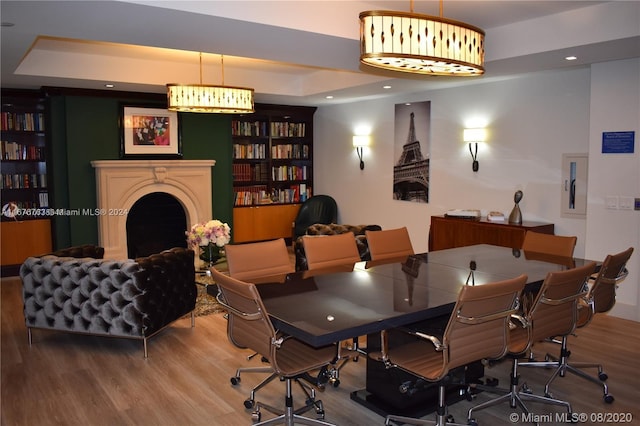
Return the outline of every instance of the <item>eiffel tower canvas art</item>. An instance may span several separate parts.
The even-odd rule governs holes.
[[[423,203],[429,203],[429,155],[428,142],[430,114],[430,102],[422,102],[415,104],[396,104],[396,152],[399,152],[399,144],[402,143],[401,150],[394,168],[394,176],[393,195],[394,199]],[[400,143],[398,136],[402,129],[408,127],[407,139]],[[425,143],[421,146],[416,129],[416,121],[420,124],[418,130],[422,138],[426,138]]]

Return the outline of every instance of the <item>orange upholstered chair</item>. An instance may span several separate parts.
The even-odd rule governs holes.
[[[302,241],[307,260],[309,270],[343,265],[352,266],[361,260],[358,250],[354,234],[350,232],[349,233],[320,236],[303,236]]]
[[[406,226],[401,228],[376,231],[366,231],[365,233],[372,261],[392,259],[399,259],[414,254],[413,247]]]

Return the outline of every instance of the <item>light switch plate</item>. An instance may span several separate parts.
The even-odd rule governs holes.
[[[618,196],[606,196],[605,201],[605,205],[606,209],[618,209]]]
[[[634,198],[632,197],[624,196],[620,196],[619,199],[619,209],[624,210],[633,210],[634,206]]]

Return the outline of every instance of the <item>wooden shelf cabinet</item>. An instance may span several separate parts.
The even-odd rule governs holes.
[[[2,91],[2,110],[0,120],[1,141],[0,148],[2,167],[0,186],[3,203],[11,202],[21,209],[35,209],[49,206],[49,195],[47,169],[46,130],[45,117],[46,101],[38,92],[28,91],[21,92],[15,91]]]
[[[2,201],[1,231],[2,245],[1,264],[3,272],[14,270],[30,255],[42,254],[51,251],[51,219],[45,209],[49,207],[50,189],[47,162],[47,100],[39,91],[23,90],[2,90],[2,110],[0,116],[0,155],[2,163],[0,182],[0,193]],[[15,217],[12,212],[19,212]]]
[[[488,244],[514,248],[521,248],[525,233],[529,230],[542,233],[554,234],[554,224],[528,221],[523,221],[522,225],[510,224],[506,222],[491,222],[484,219],[477,220],[456,218],[441,216],[432,216],[429,234],[429,251],[432,251],[478,244]]]
[[[291,238],[291,225],[301,204],[313,194],[313,118],[316,108],[309,107],[256,104],[254,113],[233,116],[232,124],[233,161],[232,166],[234,201],[233,238],[234,242],[259,241],[282,237]]]
[[[265,105],[257,104],[254,113],[235,116],[232,121],[234,206],[240,207],[272,203],[289,204],[302,202],[311,195],[313,182],[313,115],[316,108],[308,107]]]
[[[292,224],[299,210],[300,204],[275,204],[269,205],[239,208],[235,208],[233,212],[233,221],[234,225],[233,234],[233,239],[234,243],[269,240],[279,238],[290,238],[292,235]]]

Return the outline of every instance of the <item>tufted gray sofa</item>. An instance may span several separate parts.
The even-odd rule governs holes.
[[[184,248],[176,248],[146,257],[133,260],[105,260],[88,257],[69,257],[74,256],[102,256],[103,250],[98,247],[85,246],[62,250],[53,254],[27,258],[20,268],[20,274],[23,284],[24,315],[30,344],[32,340],[31,329],[43,329],[117,337],[139,339],[143,341],[145,359],[148,355],[147,340],[172,322],[191,312],[191,321],[194,326],[193,312],[197,293],[195,284],[194,251]]]

